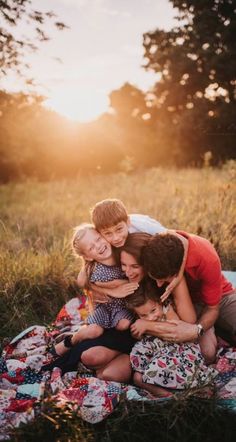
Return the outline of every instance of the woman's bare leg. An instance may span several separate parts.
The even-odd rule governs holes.
[[[164,389],[164,388],[156,386],[151,384],[145,383],[142,380],[142,374],[138,372],[135,372],[133,378],[134,384],[139,387],[149,392],[153,395],[159,397],[165,397],[170,395],[169,391]]]
[[[129,355],[124,354],[120,354],[113,359],[105,366],[97,370],[96,371],[97,376],[99,379],[119,382],[123,382],[128,383],[131,377],[132,371]]]
[[[105,366],[112,360],[121,353],[117,350],[113,350],[103,346],[95,346],[83,352],[81,356],[81,362],[85,365],[90,368],[98,369]]]

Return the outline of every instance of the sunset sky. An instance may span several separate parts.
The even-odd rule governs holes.
[[[127,81],[145,90],[153,84],[157,78],[153,73],[146,71],[140,66],[144,63],[142,41],[142,33],[159,28],[170,29],[175,23],[174,18],[175,12],[168,0],[32,0],[33,8],[43,11],[53,10],[61,20],[71,28],[61,32],[52,29],[52,25],[48,26],[48,31],[51,41],[40,45],[40,50],[35,54],[29,56],[28,60],[31,65],[30,74],[38,84],[38,91],[48,97],[45,105],[72,119],[81,121],[90,121],[108,109],[109,102],[108,95],[111,91],[118,88]],[[22,90],[22,84],[18,78],[9,75],[4,85],[8,90]],[[27,35],[27,26],[23,30]],[[56,58],[62,59],[60,63]]]

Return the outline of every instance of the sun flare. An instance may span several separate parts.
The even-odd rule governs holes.
[[[62,115],[73,121],[86,122],[96,119],[100,115],[108,110],[109,103],[108,98],[101,92],[97,92],[91,91],[89,94],[87,90],[80,89],[70,90],[66,89],[58,89],[52,92],[49,98],[44,102],[46,107],[50,108]]]

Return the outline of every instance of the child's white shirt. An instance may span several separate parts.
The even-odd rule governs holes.
[[[157,233],[166,233],[167,229],[163,226],[162,227],[161,223],[154,219],[149,217],[148,215],[138,214],[133,214],[129,215],[130,220],[130,224],[128,229],[129,233],[144,232],[153,235]]]

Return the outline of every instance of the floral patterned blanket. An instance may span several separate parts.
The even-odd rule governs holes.
[[[52,372],[40,370],[43,365],[51,362],[52,356],[48,349],[56,337],[65,330],[76,331],[82,326],[87,315],[86,298],[83,294],[80,298],[73,298],[62,308],[52,326],[48,327],[40,326],[32,326],[25,330],[17,336],[8,344],[4,348],[0,361],[0,440],[5,440],[8,436],[9,430],[35,418],[42,401],[50,395],[58,405],[77,406],[79,415],[86,421],[92,423],[100,422],[111,413],[119,402],[121,395],[130,400],[154,400],[149,394],[131,385],[125,385],[118,383],[99,380],[88,373],[74,372],[65,373],[62,377],[60,368],[54,368]],[[221,341],[219,347],[216,364],[214,366],[219,373],[215,380],[219,405],[229,407],[236,411],[236,348],[231,348]],[[163,401],[162,397],[156,401]]]

